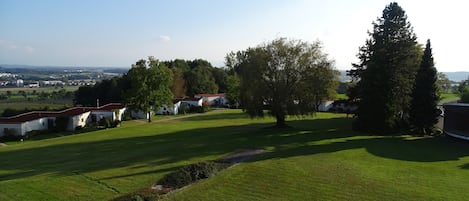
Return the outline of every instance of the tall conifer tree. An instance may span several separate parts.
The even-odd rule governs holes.
[[[434,126],[438,120],[438,115],[436,112],[436,108],[439,98],[437,91],[438,88],[437,83],[437,71],[434,65],[430,40],[427,40],[426,46],[420,67],[416,76],[411,105],[410,119],[413,126],[422,134],[430,134]]]
[[[350,72],[358,76],[357,93],[357,98],[360,102],[357,121],[355,125],[357,129],[372,132],[377,132],[381,133],[386,132],[393,131],[402,127],[401,123],[406,117],[410,108],[411,95],[416,72],[420,63],[420,55],[421,51],[416,41],[416,37],[404,11],[398,4],[394,2],[388,5],[383,11],[382,17],[373,23],[373,29],[370,33],[370,37],[366,42],[365,46],[361,47],[358,56],[360,60],[360,64],[354,64],[354,69]]]

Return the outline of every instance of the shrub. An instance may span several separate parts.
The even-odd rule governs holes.
[[[111,126],[111,120],[108,118],[101,118],[98,123],[99,126],[106,128],[110,128]]]
[[[171,187],[175,189],[183,187],[192,183],[199,180],[208,178],[212,176],[216,173],[228,167],[230,164],[226,163],[214,162],[202,162],[193,164],[183,167],[177,171],[166,176],[157,183],[167,187]]]
[[[121,122],[118,120],[114,120],[112,123],[112,127],[114,128],[119,126]]]
[[[17,135],[17,131],[14,129],[4,128],[3,133],[4,131],[4,136],[0,137],[0,140],[3,141],[17,141],[23,138],[22,137],[22,136]]]

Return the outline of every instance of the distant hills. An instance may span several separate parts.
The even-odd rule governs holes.
[[[468,79],[469,75],[469,72],[465,71],[460,71],[458,72],[442,72],[447,76],[449,80],[456,82],[460,82],[460,81]],[[346,71],[344,70],[340,70],[341,75],[340,76],[340,80],[343,82],[351,80],[349,79],[351,78],[346,75]]]
[[[81,66],[42,66],[22,65],[0,64],[0,73],[5,70],[6,69],[33,69],[37,71],[50,70],[61,70],[68,69],[66,70],[74,69],[78,69],[100,71],[111,71],[122,74],[122,73],[126,73],[129,68],[130,67],[103,67]],[[469,72],[467,71],[460,71],[458,72],[442,72],[447,75],[448,79],[455,82],[459,82],[463,80],[465,80],[469,78]],[[345,82],[350,81],[350,77],[347,76],[345,70],[340,70],[341,75],[340,76],[340,80],[341,82]],[[3,68],[4,70],[2,70],[2,66]]]
[[[459,82],[463,80],[465,80],[469,78],[469,72],[463,71],[459,71],[461,72],[442,72],[445,73],[449,80],[457,82]]]

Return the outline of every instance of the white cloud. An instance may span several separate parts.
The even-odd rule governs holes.
[[[35,51],[35,49],[33,47],[29,46],[24,46],[24,48],[27,52],[31,53]]]
[[[26,45],[21,45],[11,41],[1,40],[0,41],[0,49],[9,50],[18,50],[23,51],[29,53],[31,53],[35,51],[35,50],[32,46]]]
[[[162,35],[160,35],[159,38],[160,41],[165,42],[169,42],[171,40],[170,36]]]

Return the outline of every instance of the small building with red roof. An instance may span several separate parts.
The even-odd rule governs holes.
[[[79,127],[83,127],[94,120],[91,118],[92,114],[97,115],[101,115],[106,118],[111,118],[111,120],[121,120],[126,107],[118,103],[111,103],[98,108],[94,107],[75,107],[59,111],[36,111],[25,113],[10,117],[6,117],[0,118],[0,137],[6,134],[10,134],[22,136],[25,136],[28,132],[36,130],[46,130],[55,126],[55,120],[60,117],[67,117],[68,121],[66,129],[72,131]]]

